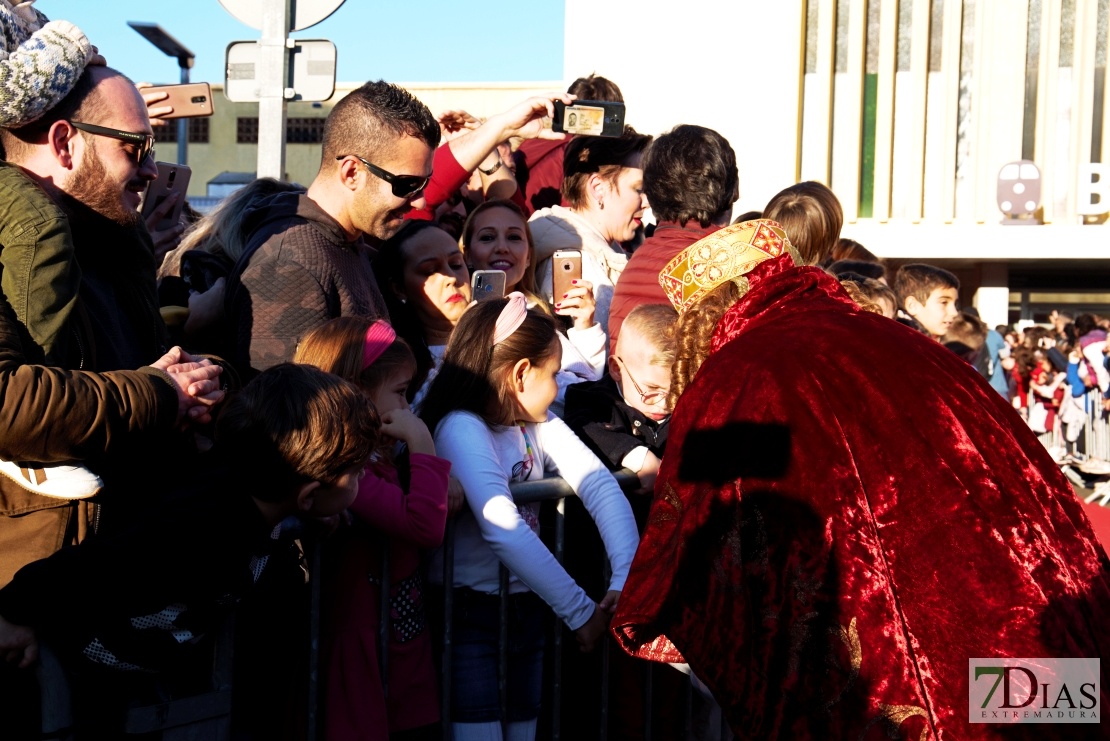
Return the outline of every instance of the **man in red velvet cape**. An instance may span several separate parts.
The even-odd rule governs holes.
[[[687,248],[660,275],[680,313],[724,279],[751,287],[717,322],[709,354],[676,407],[650,519],[613,621],[613,633],[628,653],[659,661],[686,661],[712,691],[738,738],[861,739],[1100,738],[1098,725],[1003,726],[968,723],[968,658],[1019,657],[1100,657],[1110,646],[1110,565],[1065,478],[1017,414],[968,364],[926,336],[856,306],[833,278],[816,268],[795,267],[785,235],[773,222],[759,221],[726,228]],[[1110,707],[1103,682],[1102,708]]]

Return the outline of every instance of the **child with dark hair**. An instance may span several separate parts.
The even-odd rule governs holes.
[[[895,275],[893,288],[898,300],[899,320],[937,339],[943,337],[956,317],[958,296],[960,284],[955,275],[941,268],[925,264],[909,264],[901,267]]]
[[[184,487],[184,493],[132,530],[87,541],[24,567],[0,593],[0,649],[10,662],[27,668],[36,660],[39,640],[46,642],[73,673],[76,725],[96,737],[119,734],[126,701],[139,692],[152,702],[158,676],[172,683],[198,656],[198,647],[232,612],[236,604],[254,588],[270,563],[279,563],[304,529],[304,519],[336,517],[353,502],[364,463],[377,443],[378,421],[367,398],[350,383],[312,367],[280,364],[263,373],[227,404],[216,424],[216,443],[206,468]]]
[[[853,299],[863,307],[866,301],[878,310],[874,313],[879,313],[888,318],[895,319],[897,303],[894,292],[886,283],[854,273],[848,272],[837,276],[839,281]]]
[[[450,666],[452,729],[455,741],[502,739],[498,666],[500,566],[509,569],[509,623],[508,688],[508,739],[533,739],[539,710],[546,602],[575,635],[583,650],[591,650],[607,628],[639,539],[627,500],[609,472],[563,422],[548,411],[557,394],[561,347],[551,318],[527,308],[524,294],[514,293],[507,298],[479,303],[464,314],[450,339],[442,367],[423,402],[422,416],[435,435],[436,450],[451,463],[468,503],[457,520],[453,554],[454,611]],[[578,495],[596,523],[607,549],[612,575],[605,594],[598,602],[575,582],[539,538],[538,504],[518,504],[512,496],[511,483],[542,479],[549,468],[556,471]],[[431,566],[431,579],[443,573],[441,552]]]
[[[986,327],[973,316],[964,312],[959,312],[947,329],[946,333],[941,339],[943,344],[976,368],[985,377],[987,360],[983,349],[986,338]]]

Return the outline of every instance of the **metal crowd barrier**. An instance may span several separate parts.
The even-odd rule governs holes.
[[[232,629],[230,623],[221,629],[213,665],[212,687],[208,693],[174,699],[155,706],[133,709],[129,714],[124,733],[162,732],[164,739],[228,739],[230,732]],[[449,520],[444,539],[444,621],[441,678],[441,715],[445,741],[451,740],[451,672],[454,523]],[[49,649],[40,670],[41,685],[52,693],[44,706],[44,738],[68,739],[69,711],[68,682],[58,663],[49,660]],[[511,485],[514,500],[519,504],[556,501],[554,556],[563,564],[565,550],[564,499],[575,494],[563,479],[555,477]],[[307,706],[307,740],[315,741],[320,725],[320,578],[311,579],[310,655]],[[552,682],[546,702],[551,709],[552,726],[546,736],[555,741],[561,741],[563,623],[556,618],[552,645]],[[502,565],[500,584],[499,688],[504,725],[507,700],[508,614],[508,571]],[[381,627],[378,635],[380,669],[384,690],[388,694],[388,656],[390,585],[387,549],[383,549],[381,592]],[[607,740],[610,703],[608,645],[611,639],[606,635],[596,650],[602,651],[599,741]],[[645,671],[643,739],[651,741],[653,700],[652,671]],[[718,724],[715,715],[709,729],[699,730],[697,738],[706,741],[730,741],[733,737],[722,714]],[[694,739],[692,703],[694,690],[688,678],[685,682],[685,738]],[[614,475],[625,492],[639,488],[636,474],[623,469]],[[321,548],[313,548],[311,559],[311,574],[321,574]]]
[[[1101,393],[1096,389],[1087,393],[1084,398],[1084,405],[1087,412],[1087,417],[1084,428],[1083,438],[1085,442],[1085,453],[1087,457],[1110,462],[1110,416],[1103,410]]]
[[[449,520],[444,538],[444,612],[443,651],[441,673],[441,718],[444,741],[451,741],[451,666],[453,593],[454,522]],[[555,533],[553,552],[559,564],[564,562],[565,544],[564,504],[566,497],[575,496],[573,489],[560,477],[551,477],[540,480],[512,484],[511,489],[515,503],[520,504],[555,501]],[[508,619],[509,571],[502,564],[500,576],[499,677],[498,683],[501,703],[502,728],[507,724]],[[552,685],[546,702],[550,704],[552,723],[548,736],[554,741],[561,740],[563,624],[556,618],[552,643]],[[600,725],[596,739],[606,741],[608,733],[610,700],[609,685],[609,636],[605,635],[597,648],[601,653]],[[652,740],[652,674],[648,670],[645,674],[644,699],[644,740]],[[693,738],[691,705],[694,690],[688,679],[685,683],[686,701],[685,738]],[[613,474],[625,492],[639,488],[638,479],[633,472],[623,469]],[[701,734],[703,738],[727,741],[733,737],[722,715],[718,727]],[[382,600],[388,601],[388,587],[383,585]],[[384,633],[378,653],[384,653],[386,648]],[[609,574],[606,561],[606,579]]]

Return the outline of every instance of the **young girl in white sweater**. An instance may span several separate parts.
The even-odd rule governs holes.
[[[591,649],[607,628],[638,542],[636,526],[627,500],[604,465],[549,408],[556,395],[561,349],[552,320],[536,310],[528,311],[524,295],[515,292],[505,299],[484,302],[467,311],[451,336],[442,367],[424,401],[422,416],[434,432],[437,453],[452,462],[452,471],[464,487],[467,505],[456,524],[454,551],[454,597],[451,698],[454,740],[501,739],[497,667],[499,566],[503,562],[510,572],[508,711],[508,739],[534,739],[540,702],[543,609],[538,595],[575,634],[584,651]],[[613,570],[608,592],[598,603],[585,593],[565,571],[538,537],[538,504],[516,505],[509,484],[543,478],[545,470],[555,471],[575,490],[598,526]],[[431,579],[442,573],[442,556],[432,565]]]

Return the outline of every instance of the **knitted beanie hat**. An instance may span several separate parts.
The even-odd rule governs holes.
[[[63,99],[75,86],[92,52],[91,44],[81,30],[67,21],[52,21],[31,6],[33,1],[14,4],[8,0],[0,0],[0,128],[16,128],[35,121]]]

